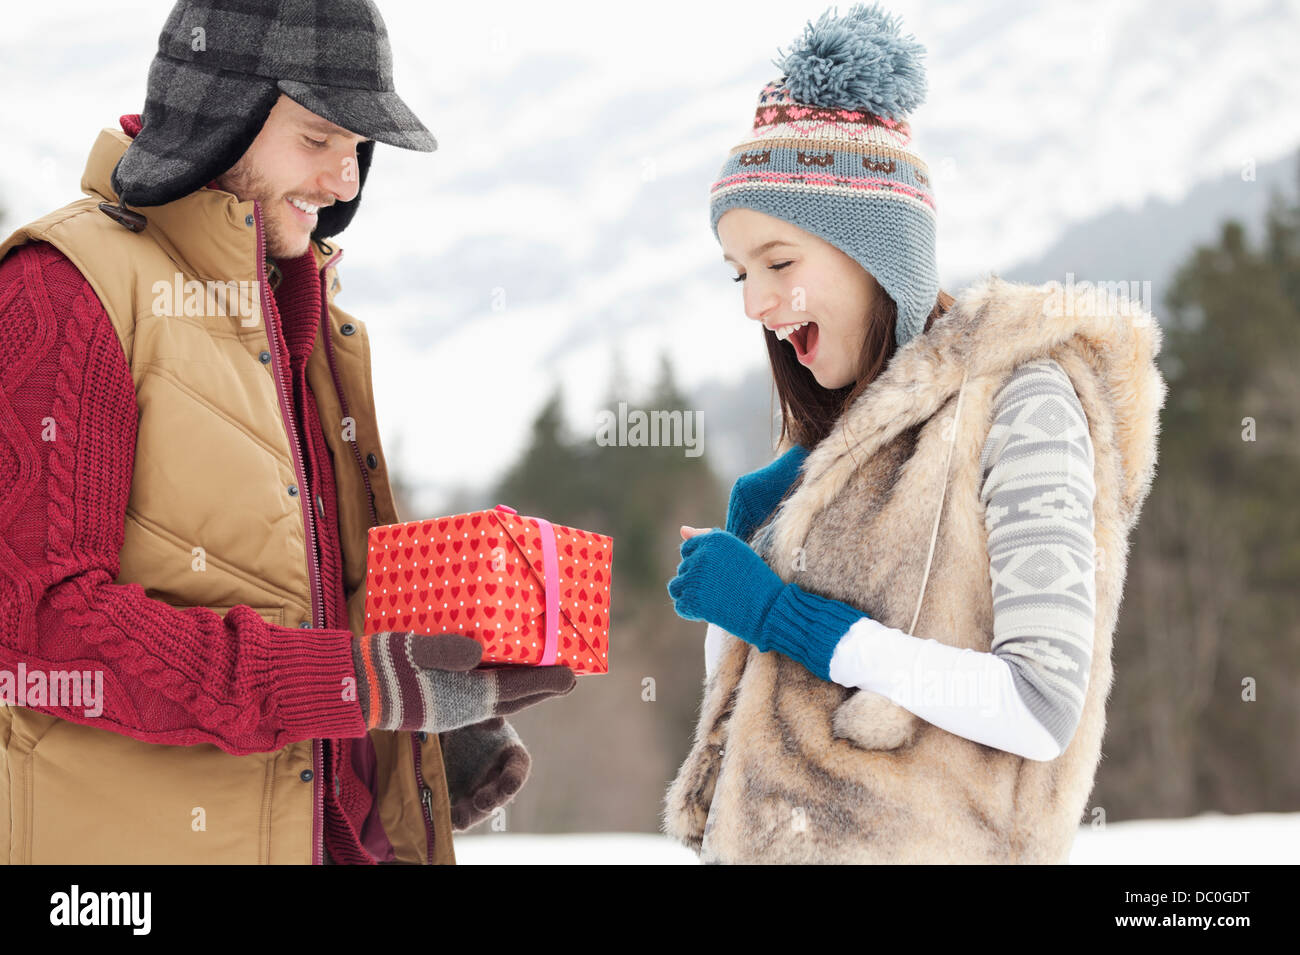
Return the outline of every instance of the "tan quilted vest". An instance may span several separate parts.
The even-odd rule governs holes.
[[[97,208],[101,200],[116,201],[109,176],[131,139],[118,129],[101,130],[80,183],[87,196],[22,227],[0,245],[0,256],[29,239],[56,245],[88,278],[118,332],[135,384],[140,419],[118,584],[133,583],[173,607],[204,606],[223,614],[235,605],[248,605],[271,623],[294,628],[312,621],[313,598],[303,497],[286,492],[300,482],[272,369],[258,357],[271,350],[261,302],[272,294],[263,281],[255,203],[207,188],[165,205],[145,208],[147,229],[133,234]],[[0,860],[16,863],[310,863],[322,860],[322,777],[319,741],[301,741],[274,752],[235,756],[211,744],[167,747],[14,707],[0,709]],[[306,369],[333,458],[351,630],[361,633],[367,527],[398,522],[374,413],[366,326],[336,306],[338,248],[327,256],[313,242],[329,305]],[[447,789],[438,736],[375,731],[368,734],[376,751],[380,817],[402,863],[454,863]],[[251,282],[250,311],[207,295],[207,315],[155,315],[155,282],[174,283],[178,273],[183,282]],[[191,828],[195,807],[205,809],[206,830]],[[202,547],[206,570],[194,570],[196,547]],[[343,406],[356,424],[345,435]],[[283,395],[287,416],[293,396]]]
[[[1065,751],[1052,761],[1034,761],[962,738],[920,719],[881,695],[824,682],[782,654],[761,652],[729,634],[704,699],[693,747],[667,794],[664,829],[712,862],[1064,863],[1094,784],[1112,678],[1111,645],[1125,574],[1129,534],[1151,485],[1165,385],[1154,363],[1160,342],[1159,328],[1138,303],[1091,302],[1082,291],[1073,307],[1053,308],[1052,290],[990,278],[965,290],[932,329],[901,350],[803,463],[802,481],[750,543],[784,579],[823,596],[848,602],[890,627],[964,648],[989,652],[993,634],[992,590],[980,480],[980,452],[991,427],[993,398],[1017,365],[1046,356],[1058,361],[1072,380],[1089,423],[1095,456],[1096,618],[1092,662],[1081,721]]]

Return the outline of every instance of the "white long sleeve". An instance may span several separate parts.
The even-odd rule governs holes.
[[[1050,760],[1061,754],[1061,746],[1026,706],[1016,688],[1009,663],[997,654],[958,648],[930,639],[920,639],[866,617],[853,624],[832,653],[829,676],[837,683],[877,692],[935,726],[970,740],[1036,760]]]
[[[1060,747],[1050,733],[1026,707],[1013,682],[1010,665],[998,655],[948,646],[932,639],[919,639],[865,616],[853,625],[838,644],[830,662],[830,674],[835,683],[877,692],[930,723],[962,737],[1036,760],[1051,760],[1060,754]],[[706,678],[712,678],[723,648],[724,629],[709,622],[704,640]]]

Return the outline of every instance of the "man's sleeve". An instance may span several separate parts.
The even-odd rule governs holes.
[[[33,672],[102,671],[101,711],[48,697],[44,705],[25,691],[27,708],[150,742],[177,745],[211,743],[232,754],[270,751],[303,739],[363,736],[367,730],[355,695],[344,692],[354,678],[350,631],[288,628],[269,624],[248,606],[236,606],[223,617],[208,608],[176,608],[147,596],[140,584],[116,584],[133,470],[138,413],[133,382],[120,342],[100,301],[78,269],[49,243],[35,242],[19,247],[0,263],[0,694],[16,693],[20,672],[31,688]]]

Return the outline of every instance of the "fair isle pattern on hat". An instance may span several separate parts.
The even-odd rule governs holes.
[[[710,192],[711,226],[716,237],[719,218],[732,208],[749,208],[789,222],[833,244],[863,266],[898,304],[896,337],[900,347],[921,333],[939,292],[935,245],[936,207],[929,168],[913,148],[911,126],[901,113],[924,99],[924,74],[916,55],[920,45],[899,40],[892,20],[877,9],[856,6],[845,19],[823,16],[817,25],[810,24],[804,46],[785,60],[786,75],[767,84],[759,95],[750,137],[733,148]],[[800,71],[799,86],[814,103],[796,101],[788,85],[792,70]],[[863,88],[883,90],[876,109],[864,108]],[[887,88],[894,80],[901,90]]]
[[[751,139],[731,149],[739,171],[723,175],[713,186],[714,201],[751,183],[801,187],[814,186],[846,195],[875,191],[895,193],[904,200],[920,203],[932,217],[936,209],[925,162],[912,150],[910,128],[906,120],[892,121],[865,111],[810,106],[794,102],[779,80],[768,84],[760,96]]]
[[[792,223],[840,248],[872,274],[898,305],[896,337],[900,346],[921,333],[939,290],[935,247],[936,209],[928,166],[911,148],[911,130],[906,120],[891,120],[866,111],[796,104],[780,80],[769,83],[759,96],[751,138],[734,147],[711,191],[711,225],[716,236],[718,219],[731,208],[747,207]]]

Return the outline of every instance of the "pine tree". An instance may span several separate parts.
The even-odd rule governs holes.
[[[510,718],[534,756],[532,779],[511,806],[511,827],[527,831],[657,831],[663,795],[690,744],[703,672],[703,624],[678,618],[666,588],[680,561],[680,524],[721,524],[727,495],[706,463],[708,455],[686,456],[683,446],[600,445],[594,419],[588,429],[570,435],[564,427],[559,387],[534,419],[528,446],[494,491],[494,500],[514,506],[520,513],[609,535],[614,539],[609,675],[581,678],[573,694],[521,712]],[[631,410],[697,413],[676,384],[669,361],[661,357],[658,379],[642,401],[630,394],[625,369],[618,355],[612,356],[604,408],[617,416],[620,400]]]
[[[1115,651],[1116,684],[1108,716],[1104,762],[1093,804],[1106,806],[1111,818],[1295,809],[1300,803],[1300,767],[1293,750],[1300,731],[1300,511],[1293,499],[1300,482],[1300,214],[1300,199],[1273,196],[1261,247],[1254,247],[1239,222],[1227,222],[1215,244],[1196,248],[1175,277],[1161,322],[1165,335],[1160,365],[1171,388],[1162,417],[1156,480],[1135,533]]]

